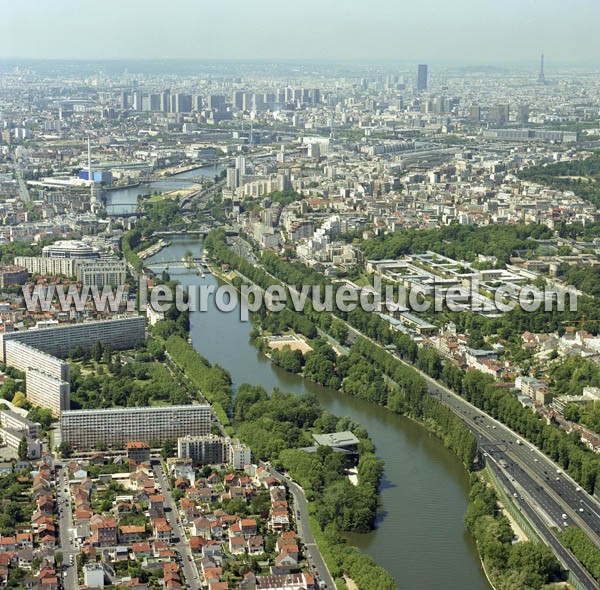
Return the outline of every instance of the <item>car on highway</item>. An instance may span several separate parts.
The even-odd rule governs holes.
[[[579,487],[576,487],[575,491],[577,492],[581,492],[582,490],[582,488],[578,486]]]
[[[568,514],[564,513],[562,515],[563,520],[566,520],[567,519],[567,515]]]

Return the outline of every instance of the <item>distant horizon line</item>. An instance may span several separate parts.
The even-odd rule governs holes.
[[[548,53],[539,53],[536,57],[516,58],[511,60],[478,62],[455,59],[426,57],[421,58],[363,57],[350,58],[346,57],[332,57],[328,58],[316,57],[219,57],[89,57],[45,57],[17,56],[0,56],[0,61],[7,62],[32,61],[39,62],[68,62],[79,63],[102,62],[139,62],[144,63],[165,62],[216,63],[214,62],[237,63],[320,63],[324,64],[337,63],[349,64],[392,63],[407,65],[430,64],[440,64],[464,67],[505,67],[520,64],[539,64],[540,57],[544,55],[544,62],[563,66],[567,65],[582,67],[600,67],[600,62],[590,62],[578,60],[562,60],[548,59]]]

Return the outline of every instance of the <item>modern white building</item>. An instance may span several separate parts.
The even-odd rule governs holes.
[[[212,418],[211,406],[207,404],[200,405],[188,405],[149,407],[119,408],[92,410],[78,410],[66,411],[61,414],[62,441],[70,444],[73,448],[80,449],[96,448],[100,445],[117,448],[123,447],[128,441],[144,441],[153,446],[160,445],[170,438],[174,440],[188,435],[195,436],[205,436],[210,434]]]
[[[97,342],[101,342],[103,346],[108,346],[114,350],[120,350],[133,348],[136,342],[145,339],[145,318],[141,316],[129,316],[122,318],[79,323],[40,329],[33,329],[0,334],[0,362],[6,362],[6,342],[11,341],[18,341],[55,356],[64,357],[76,346],[91,346]]]

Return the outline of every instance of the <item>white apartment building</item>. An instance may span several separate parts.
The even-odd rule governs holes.
[[[211,406],[207,404],[201,405],[189,405],[103,409],[95,410],[78,410],[66,411],[61,414],[61,424],[62,440],[77,449],[90,449],[102,445],[115,448],[122,447],[129,441],[144,441],[151,445],[160,445],[168,439],[175,439],[189,435],[194,436],[205,436],[210,434],[212,418]]]
[[[141,316],[132,316],[122,318],[63,325],[47,328],[18,331],[0,334],[0,362],[6,362],[6,342],[11,341],[18,341],[55,356],[64,357],[77,345],[91,346],[98,341],[114,350],[120,350],[133,348],[136,342],[145,339],[145,318]]]

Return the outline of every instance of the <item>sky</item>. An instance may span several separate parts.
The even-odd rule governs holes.
[[[115,59],[252,59],[391,60],[401,62],[431,62],[463,64],[496,64],[538,61],[541,52],[557,63],[592,65],[600,63],[600,37],[596,31],[600,18],[600,0],[295,0],[65,0],[0,0],[0,58]]]

